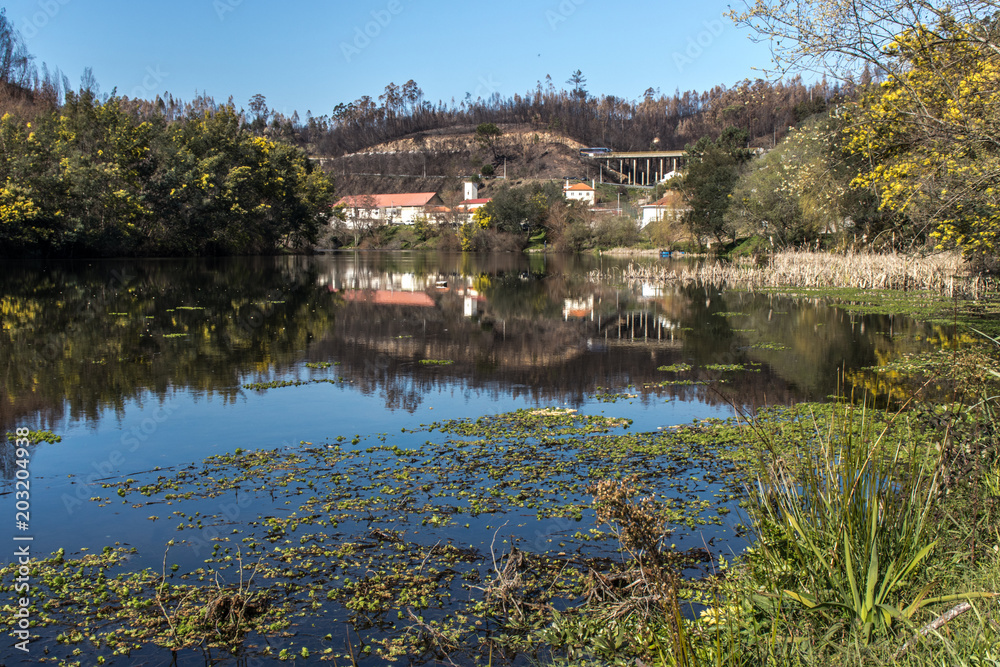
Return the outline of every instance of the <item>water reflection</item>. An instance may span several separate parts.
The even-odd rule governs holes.
[[[632,388],[643,400],[662,396],[706,402],[757,405],[821,399],[836,391],[841,372],[882,362],[948,332],[904,318],[850,315],[819,300],[799,300],[689,285],[611,285],[593,281],[588,272],[615,259],[503,254],[368,253],[307,257],[7,265],[0,273],[2,387],[0,391],[0,426],[8,430],[26,420],[44,427],[64,417],[93,423],[109,407],[121,415],[130,400],[163,400],[180,390],[235,401],[244,382],[295,373],[304,361],[337,361],[337,372],[363,393],[381,393],[388,408],[415,411],[429,390],[445,386],[495,397],[503,395],[578,406],[601,388]],[[686,385],[662,385],[673,376],[656,368],[680,363],[692,366]],[[760,364],[754,372],[734,373],[710,369],[705,366]],[[448,365],[422,365],[425,360],[448,361]]]

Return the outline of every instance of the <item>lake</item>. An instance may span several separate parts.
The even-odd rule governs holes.
[[[115,630],[125,618],[144,619],[161,644],[177,641],[185,614],[219,615],[224,591],[239,591],[269,630],[225,640],[243,647],[242,664],[266,663],[280,655],[341,657],[377,664],[394,654],[430,662],[455,653],[487,664],[485,637],[515,629],[487,604],[491,583],[516,556],[526,572],[571,571],[559,585],[521,582],[523,598],[572,607],[592,563],[619,559],[614,540],[594,522],[590,484],[635,474],[670,514],[668,541],[674,550],[693,555],[683,570],[694,577],[710,558],[746,547],[738,504],[740,490],[722,442],[698,440],[698,426],[771,407],[823,401],[874,386],[869,367],[942,345],[955,336],[950,327],[886,315],[861,315],[820,298],[793,298],[689,284],[629,284],[602,278],[631,261],[684,261],[530,254],[489,255],[368,252],[273,258],[9,263],[1,268],[0,427],[53,432],[20,454],[9,440],[0,457],[2,504],[12,548],[29,543],[33,559],[46,559],[30,576],[32,630],[28,655],[8,643],[0,647],[0,659],[35,661],[42,655],[110,664],[169,663],[175,656]],[[203,664],[226,656],[224,649],[201,647],[178,651],[178,664]],[[30,520],[16,528],[18,501],[30,503]],[[517,650],[491,659],[515,663],[533,658]],[[158,596],[163,604],[129,606],[125,601]],[[16,495],[17,483],[28,470],[30,494]],[[17,607],[7,568],[8,604]]]

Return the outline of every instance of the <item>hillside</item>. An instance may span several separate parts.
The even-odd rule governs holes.
[[[473,126],[461,126],[417,133],[336,158],[322,159],[323,167],[336,178],[338,193],[344,195],[385,192],[458,190],[459,182],[481,172],[485,165],[493,165],[496,180],[503,177],[506,163],[506,180],[540,179],[545,180],[572,178],[589,179],[600,178],[595,161],[580,156],[579,151],[585,145],[553,131],[538,131],[526,125],[500,125],[503,135],[497,143],[495,153],[476,142]],[[604,180],[614,180],[618,175],[604,170]],[[491,179],[487,179],[485,184],[488,191]]]

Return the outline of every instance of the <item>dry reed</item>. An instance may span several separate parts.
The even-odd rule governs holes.
[[[979,298],[985,294],[995,279],[985,275],[969,273],[958,253],[945,253],[924,257],[899,254],[854,253],[838,254],[803,251],[783,251],[770,256],[765,263],[749,258],[731,262],[713,262],[697,265],[628,265],[626,269],[608,272],[593,277],[621,277],[629,281],[698,282],[723,286],[756,288],[764,287],[845,288],[899,290],[931,290],[947,295]]]

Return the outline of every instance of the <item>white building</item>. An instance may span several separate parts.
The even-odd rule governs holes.
[[[567,180],[564,186],[563,192],[566,199],[574,201],[580,201],[589,206],[593,206],[596,199],[596,193],[595,188],[584,183],[577,183],[571,186]]]
[[[675,191],[667,191],[661,199],[641,207],[640,228],[645,228],[648,224],[663,220],[680,221],[685,213],[690,209],[689,205],[685,202],[682,193]]]
[[[413,224],[419,217],[427,215],[428,210],[435,207],[443,206],[443,202],[435,192],[416,193],[356,195],[341,198],[335,206],[343,208],[347,225],[353,227],[374,222],[381,224]]]

